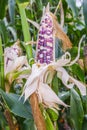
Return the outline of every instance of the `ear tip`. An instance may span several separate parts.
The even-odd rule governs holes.
[[[47,7],[50,8],[50,3],[48,1]]]
[[[49,12],[50,8],[50,4],[49,1],[46,7],[44,5],[43,10],[43,15],[47,12]]]
[[[48,2],[47,6],[49,6],[51,4]]]
[[[49,1],[46,7],[46,8],[47,13],[50,9],[50,4]]]

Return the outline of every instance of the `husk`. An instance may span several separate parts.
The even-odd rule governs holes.
[[[63,44],[63,47],[64,51],[65,51],[70,48],[72,48],[72,44],[69,38],[68,37],[61,28],[59,24],[58,23],[56,16],[50,12],[51,17],[52,16],[53,21],[54,25],[53,23],[54,27],[54,31],[55,37],[56,37],[62,40]]]

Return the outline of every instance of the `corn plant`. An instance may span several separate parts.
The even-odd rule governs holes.
[[[5,1],[1,0],[0,9],[2,13],[0,15],[0,129],[3,130],[87,130],[87,97],[86,93],[87,79],[86,73],[87,74],[86,66],[87,62],[86,47],[87,20],[86,11],[87,4],[86,0],[81,1],[59,0],[52,1],[50,0],[41,1],[41,0],[30,1],[26,0],[9,0]]]

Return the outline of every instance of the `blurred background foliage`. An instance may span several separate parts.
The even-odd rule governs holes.
[[[19,39],[23,48],[23,50],[25,54],[25,49],[23,45],[24,40],[25,41],[23,32],[21,19],[19,7],[21,5],[25,8],[26,16],[26,18],[28,18],[37,22],[38,23],[40,23],[41,17],[42,17],[43,7],[47,5],[48,1],[50,4],[50,11],[54,13],[57,6],[59,2],[59,0],[0,0],[0,88],[1,86],[0,93],[0,130],[9,130],[9,124],[7,119],[6,118],[6,111],[9,111],[11,115],[8,115],[13,119],[16,130],[34,130],[35,126],[30,105],[28,101],[27,102],[23,104],[23,99],[19,100],[18,100],[20,96],[20,85],[16,85],[16,92],[13,88],[10,93],[5,93],[4,88],[4,81],[5,83],[3,65],[4,63],[3,58],[4,48],[13,44],[18,39]],[[55,74],[54,78],[52,82],[52,89],[57,93],[60,98],[68,104],[70,105],[70,108],[66,109],[62,107],[61,108],[57,122],[58,124],[59,130],[87,130],[87,96],[81,96],[80,92],[76,89],[67,90]],[[64,22],[63,29],[65,32],[69,37],[72,43],[73,47],[73,48],[69,50],[73,60],[77,54],[78,46],[78,44],[82,36],[84,35],[85,37],[82,43],[80,57],[81,60],[84,60],[84,49],[83,49],[87,42],[87,0],[62,0],[63,7],[64,13]],[[79,80],[85,83],[86,83],[87,75],[87,70],[82,66],[78,64],[76,64],[71,67],[67,68],[66,68],[69,73]],[[37,39],[37,35],[38,31],[32,24],[28,23],[29,25],[30,40],[33,38],[35,42]],[[60,25],[61,20],[60,15],[60,10],[59,8],[56,14],[57,18],[57,19]],[[59,47],[56,52],[57,57],[58,59],[58,54],[60,51],[60,47]],[[12,83],[14,89],[14,82],[13,84]]]

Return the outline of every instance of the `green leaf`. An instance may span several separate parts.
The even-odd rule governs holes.
[[[84,111],[87,115],[87,95],[85,96],[81,96],[83,106],[84,110]]]
[[[1,118],[0,123],[1,128],[4,128],[5,125],[7,125],[7,122],[5,118],[3,113],[0,111],[0,120]]]
[[[46,125],[46,130],[54,130],[54,127],[49,115],[46,111],[42,105],[41,103],[40,105],[40,109],[44,117]]]
[[[52,88],[54,92],[58,95],[58,79],[56,73],[55,75],[52,82]]]
[[[57,59],[62,56],[63,52],[64,53],[61,45],[62,45],[61,41],[57,38],[55,40],[55,58],[57,58]]]
[[[41,10],[42,12],[43,9],[42,0],[35,0],[37,5],[38,10],[40,11]]]
[[[72,60],[75,59],[78,53],[78,47],[75,47],[74,45],[74,47],[69,50],[68,50],[71,55]],[[81,47],[80,52],[80,58],[83,58],[83,49]]]
[[[45,112],[45,118],[46,126],[46,130],[54,130],[54,127],[50,118],[47,112]]]
[[[24,40],[25,42],[29,42],[31,40],[30,31],[29,33],[29,28],[26,15],[25,10],[25,6],[26,2],[23,4],[18,4],[21,17],[21,20],[23,32]],[[26,47],[25,47],[28,59],[28,61],[33,58],[32,47],[31,45],[26,45]]]
[[[18,4],[21,3],[29,2],[29,0],[16,0],[16,1]]]
[[[82,103],[79,95],[74,89],[71,89],[71,93],[70,104],[70,114],[72,123],[75,130],[82,130],[82,126],[84,115],[84,113]]]
[[[34,121],[34,120],[29,119],[27,120],[26,120],[22,123],[24,124],[20,124],[22,125],[22,130],[35,130]]]
[[[65,1],[69,4],[68,5],[71,9],[73,13],[73,14],[75,17],[78,16],[78,10],[76,6],[76,1],[74,0],[67,0]]]
[[[58,117],[59,115],[57,110],[52,108],[47,108],[47,110],[46,110],[49,115],[51,120],[53,121],[57,121],[58,119]]]
[[[72,72],[72,73],[78,77],[80,81],[81,80],[83,83],[84,81],[85,75],[83,70],[82,70],[78,64],[75,64],[71,66]]]
[[[86,26],[87,26],[87,0],[83,0],[83,10],[84,18]]]
[[[69,98],[70,94],[70,92],[68,90],[67,92],[63,91],[62,92],[58,92],[58,97],[62,100],[64,101]]]
[[[15,0],[8,0],[8,5],[9,9],[8,7],[10,19],[12,24],[14,24],[15,20]]]
[[[29,27],[27,21],[27,17],[26,16],[24,4],[18,4],[20,12],[21,17],[22,29],[23,29],[24,41],[26,42],[30,41],[31,37],[30,39]],[[27,34],[27,35],[26,36],[26,34]]]
[[[3,19],[5,17],[6,11],[6,7],[8,0],[0,0],[0,19]]]
[[[82,129],[83,130],[87,130],[87,115],[85,115],[84,118]]]
[[[4,91],[0,89],[0,93],[2,96],[7,106],[13,114],[14,114],[20,117],[28,119],[33,119],[31,111],[30,104],[27,102],[23,104],[23,99],[19,101],[20,96],[16,94],[8,93],[8,94],[4,92]]]
[[[1,34],[0,37],[0,85],[4,90],[5,85],[4,87],[4,59],[3,52],[2,41]]]
[[[7,30],[3,21],[0,21],[0,33],[2,37],[3,43],[5,43],[5,45],[8,41],[8,37]]]

